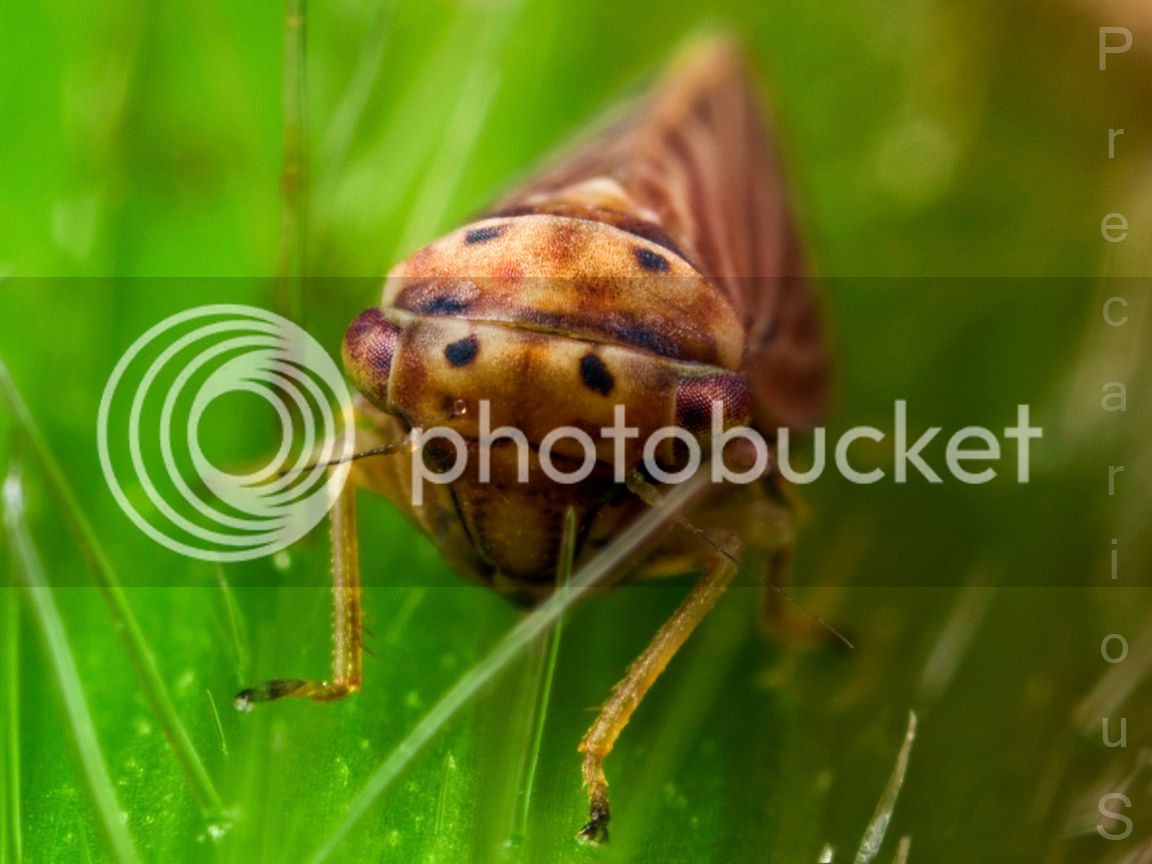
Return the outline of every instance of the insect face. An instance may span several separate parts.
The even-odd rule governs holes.
[[[719,292],[676,253],[614,226],[564,216],[529,214],[476,222],[416,253],[394,270],[385,287],[383,307],[364,311],[347,330],[343,350],[346,369],[367,399],[410,429],[447,428],[467,441],[465,469],[445,493],[491,578],[548,586],[556,573],[564,513],[570,506],[577,512],[581,538],[603,534],[619,521],[624,476],[640,463],[646,441],[663,427],[685,428],[705,446],[711,433],[711,401],[721,402],[725,427],[747,423],[750,397],[739,370],[743,349],[742,327]],[[421,454],[437,474],[448,470],[461,455],[430,443]],[[618,405],[635,434],[620,439],[600,433],[616,425]],[[672,467],[681,455],[670,436],[658,448],[662,463]],[[576,483],[564,480],[587,462],[595,461],[588,476]],[[594,449],[573,437],[556,433],[564,427],[587,433]],[[394,484],[381,490],[394,499],[404,491]],[[541,470],[541,446],[555,471]],[[492,441],[493,430],[516,430]]]

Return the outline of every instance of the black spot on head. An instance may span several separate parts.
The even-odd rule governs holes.
[[[478,352],[479,346],[478,339],[474,336],[470,336],[449,344],[444,348],[444,354],[449,363],[454,367],[466,366],[474,360]]]
[[[666,272],[669,268],[669,264],[666,258],[644,247],[635,247],[633,251],[636,258],[641,267],[646,270],[656,272]]]
[[[483,243],[496,238],[502,235],[506,226],[502,225],[488,226],[471,230],[466,233],[464,240],[465,244],[470,245]]]
[[[594,354],[589,353],[582,357],[580,363],[580,372],[583,383],[591,390],[605,396],[610,393],[614,385],[614,378],[600,358]]]

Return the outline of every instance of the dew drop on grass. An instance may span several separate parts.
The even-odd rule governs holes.
[[[219,842],[226,836],[233,826],[232,820],[226,819],[221,819],[209,823],[206,827],[207,837],[214,842]]]

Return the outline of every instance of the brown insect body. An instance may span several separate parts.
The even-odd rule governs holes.
[[[448,426],[469,440],[468,471],[452,485],[429,488],[422,508],[412,507],[407,465],[378,463],[368,470],[367,484],[399,504],[464,572],[530,602],[549,593],[557,570],[564,511],[574,507],[586,553],[611,537],[640,505],[612,476],[613,443],[597,432],[612,425],[614,405],[626,405],[628,423],[641,432],[624,449],[628,468],[640,464],[642,443],[660,426],[685,427],[707,446],[711,400],[723,402],[725,425],[814,422],[822,407],[824,367],[815,313],[800,273],[798,249],[781,194],[781,184],[745,73],[732,46],[721,41],[695,53],[631,113],[500,202],[492,213],[418,251],[391,271],[380,308],[366,311],[349,329],[344,348],[346,368],[368,400],[400,424],[381,418],[380,439],[396,438],[410,427]],[[601,466],[582,484],[560,484],[543,475],[534,453],[544,436],[561,425],[582,428],[596,441]],[[533,448],[529,483],[516,482],[516,447],[509,441],[493,446],[491,483],[480,482],[476,473],[479,400],[489,400],[492,429],[508,425],[523,431]],[[562,439],[553,452],[581,462],[579,444]],[[676,460],[670,444],[661,453],[670,464]]]
[[[624,464],[630,469],[641,462],[643,442],[660,427],[688,425],[686,415],[714,397],[724,402],[727,426],[748,421],[748,396],[738,367],[743,350],[743,331],[724,299],[684,262],[665,252],[660,276],[645,273],[634,252],[659,255],[652,245],[604,223],[549,215],[523,215],[479,222],[431,245],[395,270],[385,291],[385,308],[364,313],[345,342],[346,363],[366,398],[408,426],[453,428],[469,442],[468,471],[451,485],[427,487],[423,507],[415,507],[401,475],[410,467],[395,460],[381,468],[379,489],[415,517],[443,549],[461,538],[478,555],[470,574],[531,600],[549,591],[555,578],[566,509],[575,508],[582,538],[612,535],[629,507],[604,507],[626,495],[613,477],[613,443],[598,432],[613,425],[615,405],[625,405],[627,420],[640,434],[625,442]],[[535,451],[548,433],[562,425],[583,429],[597,442],[598,465],[591,478],[571,485],[548,478],[541,469]],[[488,401],[491,429],[510,426],[523,432],[530,446],[528,483],[517,481],[519,451],[510,440],[491,447],[492,481],[479,478],[479,400]],[[558,469],[572,472],[582,463],[581,444],[561,437],[552,452]],[[454,260],[471,232],[500,231],[485,242],[490,254]],[[704,439],[710,426],[696,419],[697,432]],[[429,444],[425,458],[435,462],[438,451]],[[454,512],[464,530],[448,524]],[[427,314],[447,308],[452,314]]]
[[[362,459],[354,468],[359,481],[390,499],[428,534],[454,568],[529,604],[551,593],[560,562],[565,512],[577,514],[580,555],[606,544],[659,493],[635,468],[650,434],[664,426],[684,428],[708,451],[712,402],[721,403],[724,427],[753,425],[769,439],[775,426],[805,427],[820,419],[825,399],[825,359],[815,307],[806,281],[779,171],[748,76],[732,43],[721,39],[704,43],[681,60],[659,87],[611,124],[505,198],[488,215],[416,252],[391,271],[381,304],[355,319],[344,338],[344,365],[364,396],[356,446],[390,453],[415,428],[449,427],[466,440],[467,468],[452,484],[425,486],[423,504],[413,504],[412,465],[404,458]],[[580,745],[591,816],[579,834],[594,843],[606,838],[609,809],[603,761],[649,687],[730,583],[745,542],[770,554],[767,581],[782,580],[792,531],[770,472],[753,486],[714,486],[710,501],[690,515],[697,534],[669,531],[644,560],[645,571],[700,569],[701,579],[619,682]],[[290,696],[324,700],[340,698],[361,687],[359,586],[354,493],[347,486],[331,511],[335,608],[333,677],[330,681],[272,680],[239,694],[238,706]],[[568,425],[589,433],[597,452],[592,474],[576,484],[559,483],[542,472],[539,447],[550,432]],[[491,477],[482,480],[481,400],[487,400],[489,431],[511,426],[525,435],[529,472],[522,483],[515,440],[490,445]],[[624,441],[623,460],[598,430],[613,426],[618,404],[638,434]],[[554,467],[565,472],[583,464],[581,444],[561,438],[552,451]],[[429,440],[421,452],[432,470],[445,470],[457,453]],[[684,452],[668,439],[656,453],[658,462],[675,471]],[[782,616],[778,594],[768,593],[769,618]]]

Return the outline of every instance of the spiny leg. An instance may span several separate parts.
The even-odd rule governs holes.
[[[780,546],[767,552],[762,579],[763,589],[759,618],[760,625],[763,630],[785,641],[806,644],[831,644],[839,635],[821,619],[812,614],[797,610],[789,592],[795,544],[790,539]]]
[[[746,508],[742,536],[748,538],[750,546],[765,557],[763,575],[763,592],[759,618],[762,629],[787,641],[819,646],[853,647],[852,642],[840,631],[822,618],[798,605],[790,594],[791,576],[796,545],[796,531],[797,511],[802,511],[804,505],[780,478],[773,478],[773,482],[763,485],[767,495],[754,506]]]
[[[318,701],[336,700],[360,689],[362,681],[362,662],[360,580],[356,526],[354,464],[348,472],[342,487],[336,492],[334,504],[329,515],[332,552],[331,572],[333,585],[333,668],[331,680],[273,679],[242,691],[233,699],[238,710],[251,710],[254,703],[289,697],[309,698]]]
[[[610,812],[606,778],[602,765],[631,716],[660,674],[688,637],[711,610],[734,576],[742,553],[738,537],[733,533],[712,530],[703,533],[708,545],[701,544],[702,555],[706,557],[704,574],[681,605],[665,623],[642,653],[630,666],[625,676],[613,689],[611,696],[580,743],[579,751],[584,754],[583,776],[590,800],[589,820],[577,834],[583,841],[596,844],[606,841]]]
[[[761,559],[763,592],[759,618],[762,628],[786,638],[797,637],[802,640],[811,636],[811,621],[800,617],[790,607],[788,590],[791,583],[792,562],[795,548],[795,498],[766,483],[761,487],[767,494],[747,510],[747,519],[761,524],[761,529],[747,533],[751,547]]]

